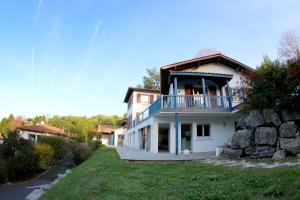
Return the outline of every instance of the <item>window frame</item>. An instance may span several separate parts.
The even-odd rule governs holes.
[[[146,94],[141,94],[140,101],[141,104],[149,104],[150,102],[150,95]],[[143,101],[143,96],[144,98],[147,97],[147,101]]]
[[[197,123],[196,126],[196,137],[199,138],[211,138],[211,124],[207,123]],[[201,126],[202,128],[202,136],[198,136],[198,126]],[[205,136],[205,128],[203,127],[207,126],[209,127],[208,131],[209,129],[209,136]]]

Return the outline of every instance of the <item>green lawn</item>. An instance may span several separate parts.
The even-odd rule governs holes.
[[[273,169],[271,170],[230,168],[217,166],[213,166],[196,162],[174,163],[127,163],[120,160],[115,150],[105,150],[97,150],[91,158],[76,168],[65,178],[46,192],[41,199],[117,199],[115,200],[124,199],[257,199],[300,199],[300,168]]]

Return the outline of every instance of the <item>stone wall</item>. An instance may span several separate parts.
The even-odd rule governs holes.
[[[300,113],[289,113],[285,111],[279,114],[274,109],[265,109],[262,113],[256,110],[250,111],[248,115],[242,116],[237,123],[237,130],[232,137],[230,146],[224,147],[222,154],[223,157],[232,158],[239,158],[243,157],[256,158],[265,158],[272,157],[275,159],[281,159],[285,158],[286,154],[291,155],[295,155],[300,154],[300,136],[299,132],[300,126]]]

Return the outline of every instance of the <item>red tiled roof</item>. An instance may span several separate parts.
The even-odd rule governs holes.
[[[18,127],[18,129],[28,131],[42,133],[46,133],[55,135],[68,136],[67,133],[64,132],[64,130],[58,128],[50,125],[42,124],[38,124],[36,125],[22,126]]]

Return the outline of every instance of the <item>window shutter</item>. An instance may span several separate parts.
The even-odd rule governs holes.
[[[154,95],[150,95],[150,104],[152,104],[154,99]]]
[[[137,103],[140,103],[141,101],[141,94],[137,94]]]

